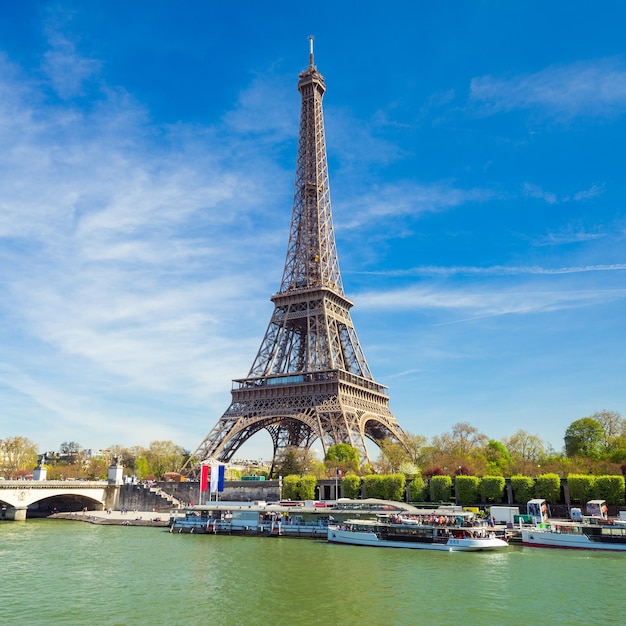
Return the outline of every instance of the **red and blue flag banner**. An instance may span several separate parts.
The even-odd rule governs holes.
[[[201,465],[200,488],[200,492],[206,492],[208,487],[209,467],[208,465]]]
[[[341,470],[337,469],[336,470],[336,476],[339,477],[343,477],[345,474],[345,472]]]

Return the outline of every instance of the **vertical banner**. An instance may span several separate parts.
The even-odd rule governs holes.
[[[218,490],[220,493],[224,491],[225,469],[225,466],[220,464],[219,468],[218,483]]]
[[[210,493],[216,493],[218,489],[218,466],[212,464],[210,474]]]
[[[201,492],[206,492],[208,487],[209,465],[203,465],[201,466],[200,489]]]
[[[212,465],[210,473],[210,493],[223,492],[224,490],[224,486],[225,466],[221,464],[219,465]]]

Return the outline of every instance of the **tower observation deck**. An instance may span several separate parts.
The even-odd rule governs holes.
[[[326,88],[324,80],[314,63],[313,41],[310,37],[309,67],[299,74],[298,89],[301,95],[301,107],[293,208],[284,272],[279,290],[271,298],[275,307],[260,347],[247,376],[233,382],[231,404],[192,455],[183,470],[189,471],[198,464],[213,459],[227,463],[242,445],[260,431],[267,430],[273,443],[273,460],[288,447],[309,447],[318,439],[326,453],[329,446],[345,442],[358,449],[362,460],[370,461],[366,440],[375,442],[390,438],[405,445],[405,435],[390,410],[387,389],[373,379],[350,316],[352,302],[345,297],[338,261],[332,218],[322,101]]]

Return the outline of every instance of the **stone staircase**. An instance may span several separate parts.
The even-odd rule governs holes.
[[[181,508],[185,505],[177,498],[166,492],[160,487],[150,487],[149,489],[151,493],[153,493],[158,497],[164,500],[168,503],[166,508]]]

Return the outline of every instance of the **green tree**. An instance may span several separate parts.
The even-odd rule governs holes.
[[[183,456],[185,452],[183,448],[175,444],[171,441],[153,441],[145,452],[145,456],[148,462],[150,468],[150,472],[159,478],[163,476],[166,472],[173,472],[177,471],[181,468]]]
[[[12,476],[16,472],[23,470],[27,470],[32,471],[37,461],[37,445],[29,439],[21,436],[14,436],[0,441],[0,474],[8,478]]]
[[[606,449],[610,448],[612,440],[621,436],[624,432],[626,425],[626,421],[621,417],[620,412],[604,410],[597,412],[590,416],[590,418],[595,420],[602,425],[604,435],[603,444]]]
[[[441,451],[450,455],[454,454],[464,456],[469,456],[478,450],[482,449],[487,442],[487,437],[478,430],[477,428],[466,422],[461,422],[454,424],[451,433],[446,433],[440,436],[433,437],[433,445]]]
[[[542,463],[546,453],[545,447],[541,439],[535,435],[532,435],[521,429],[511,436],[503,438],[503,442],[506,446],[511,456],[511,470],[513,474],[535,474],[537,466]]]
[[[150,467],[148,461],[145,456],[141,456],[135,459],[134,468],[135,474],[139,480],[144,480],[150,473]]]
[[[337,469],[344,471],[346,473],[358,473],[360,464],[360,455],[358,450],[349,444],[341,443],[329,447],[325,456],[324,461],[329,473],[333,473]]]
[[[584,417],[571,423],[567,429],[564,437],[566,453],[568,457],[579,455],[595,459],[599,459],[603,451],[604,434],[604,430],[601,424],[597,420],[590,417]]]
[[[296,446],[288,446],[280,451],[277,457],[276,463],[273,474],[286,476],[292,474],[303,475],[310,472],[313,468],[314,460],[312,452],[306,448],[300,448]]]
[[[489,474],[493,476],[498,475],[503,475],[508,468],[511,461],[511,455],[503,442],[491,439],[485,447],[485,457],[486,457]]]
[[[384,439],[376,442],[381,451],[377,464],[379,470],[383,473],[391,473],[398,472],[401,466],[405,463],[410,460],[409,454],[402,444],[391,439]]]
[[[87,462],[84,469],[84,477],[90,480],[101,480],[107,478],[108,468],[108,462],[103,459],[97,458],[90,458]]]
[[[418,467],[422,466],[424,459],[424,454],[427,443],[427,438],[422,435],[410,433],[405,433],[405,442],[410,463]]]
[[[333,445],[328,448],[325,458],[326,461],[345,462],[353,462],[359,464],[360,460],[360,455],[358,449],[348,444],[342,443]]]

